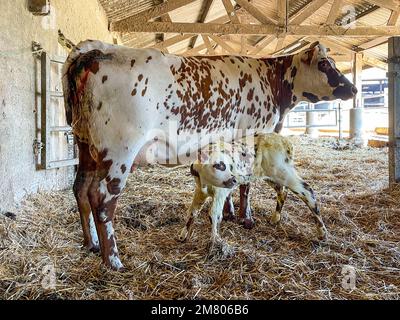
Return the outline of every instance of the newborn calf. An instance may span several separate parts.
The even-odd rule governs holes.
[[[265,178],[277,193],[277,204],[276,209],[271,218],[271,223],[275,224],[280,221],[282,208],[287,196],[288,188],[310,208],[317,224],[317,235],[321,239],[326,238],[326,229],[322,219],[314,193],[311,187],[299,177],[294,167],[293,154],[293,147],[288,139],[275,133],[270,134],[260,134],[230,143],[223,142],[211,144],[202,149],[199,158],[191,167],[191,172],[196,182],[196,187],[192,203],[190,207],[187,222],[180,234],[179,238],[182,242],[191,237],[194,221],[207,198],[212,196],[212,203],[209,215],[212,226],[212,241],[219,240],[219,227],[223,217],[223,211],[225,200],[239,184],[246,184],[258,178]]]

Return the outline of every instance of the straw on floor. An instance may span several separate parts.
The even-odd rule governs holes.
[[[113,272],[102,266],[100,256],[86,252],[81,248],[82,234],[75,201],[71,190],[36,195],[27,199],[16,213],[16,220],[0,214],[0,298],[9,299],[339,299],[400,299],[400,190],[388,190],[387,153],[385,149],[360,149],[344,144],[337,144],[334,139],[312,140],[306,137],[294,137],[297,167],[301,175],[314,187],[321,206],[321,212],[329,232],[328,241],[315,242],[315,225],[311,214],[303,203],[290,194],[283,210],[285,214],[280,226],[269,225],[269,217],[275,206],[275,195],[265,181],[258,181],[252,188],[252,205],[257,227],[249,231],[232,222],[222,223],[221,234],[228,244],[215,254],[209,254],[210,225],[205,207],[195,226],[193,238],[186,243],[179,243],[176,238],[184,222],[194,186],[188,168],[168,169],[156,166],[141,169],[131,176],[117,208],[116,232],[122,260],[127,270],[123,273]],[[235,194],[235,204],[237,208],[239,196]],[[52,283],[52,272],[56,275]]]

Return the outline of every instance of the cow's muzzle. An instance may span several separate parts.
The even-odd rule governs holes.
[[[336,88],[333,92],[333,95],[337,98],[344,100],[348,100],[355,97],[358,92],[357,88],[353,85],[347,85],[343,86],[340,86]]]

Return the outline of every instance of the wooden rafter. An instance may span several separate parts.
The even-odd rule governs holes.
[[[206,46],[207,50],[207,53],[210,54],[215,54],[215,52],[211,44],[210,40],[207,35],[202,35],[203,41]]]
[[[281,27],[282,26],[286,27],[288,15],[288,10],[287,12],[288,6],[288,0],[276,0],[277,9],[278,17],[278,23]]]
[[[325,4],[326,4],[326,0],[314,0],[307,5],[301,10],[295,14],[290,18],[289,23],[294,25],[299,24],[300,24],[313,14],[321,7]]]
[[[189,4],[197,0],[174,0],[172,1],[168,1],[153,7],[149,9],[131,16],[119,21],[113,22],[111,28],[124,28],[124,26],[128,26],[131,24],[141,23],[146,22],[150,20],[164,15],[174,10]]]
[[[331,25],[329,24],[334,24],[337,18],[341,7],[343,3],[343,0],[334,0],[334,2],[332,4],[328,17],[326,21],[326,24]]]
[[[234,54],[236,53],[235,49],[228,45],[224,40],[219,37],[213,35],[209,35],[210,39],[211,39],[219,45],[226,51],[230,54]]]
[[[203,34],[237,34],[260,35],[273,34],[277,35],[282,34],[280,28],[274,25],[253,25],[243,24],[237,25],[233,24],[199,23],[182,23],[160,22],[151,22],[144,24],[133,24],[125,26],[117,25],[113,25],[112,31],[121,32],[149,32],[153,33],[157,32],[168,33]],[[328,36],[343,36],[350,37],[373,36],[397,36],[400,32],[400,27],[396,26],[358,26],[354,28],[349,28],[333,25],[289,25],[286,35],[310,36],[314,35],[323,37]]]
[[[372,4],[391,10],[398,11],[400,8],[400,3],[396,0],[366,0]]]
[[[168,48],[168,47],[185,40],[192,38],[194,36],[191,34],[188,34],[184,35],[179,35],[175,36],[156,44],[150,47],[155,48],[162,50]]]
[[[236,0],[234,1],[238,4],[243,8],[251,15],[256,19],[263,24],[276,24],[277,21],[267,16],[256,7],[250,3],[246,0]]]
[[[238,17],[230,0],[222,0],[222,2],[229,17],[232,23],[237,24],[241,23],[240,22],[240,20]]]
[[[256,55],[266,47],[273,42],[276,38],[276,36],[272,35],[273,36],[268,36],[264,38],[260,41],[253,47],[256,48],[248,53],[251,55]]]
[[[205,0],[201,9],[199,16],[197,20],[198,23],[204,23],[210,10],[213,0]],[[196,34],[196,36],[192,38],[189,44],[189,48],[193,48],[195,45],[198,37]]]

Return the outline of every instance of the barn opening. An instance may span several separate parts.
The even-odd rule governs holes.
[[[400,155],[399,142],[400,3],[396,0],[179,0],[175,1],[149,0],[138,1],[116,0],[17,0],[0,2],[0,44],[0,296],[7,299],[30,298],[190,299],[195,298],[226,299],[230,298],[387,299],[399,299],[399,205]],[[275,194],[263,180],[252,185],[251,200],[256,226],[249,232],[233,222],[222,223],[221,233],[228,243],[218,254],[208,257],[209,225],[205,208],[202,213],[192,240],[184,244],[177,242],[176,235],[184,222],[194,186],[188,167],[166,168],[156,165],[140,168],[131,175],[117,208],[116,230],[127,272],[120,276],[102,266],[99,257],[82,249],[78,209],[72,191],[78,160],[76,141],[65,118],[61,70],[68,53],[59,42],[58,29],[75,44],[83,40],[92,39],[133,48],[155,48],[166,54],[175,54],[187,57],[225,55],[265,58],[299,53],[317,40],[324,45],[337,66],[359,89],[353,100],[315,103],[302,102],[286,116],[282,133],[291,139],[300,173],[315,189],[329,233],[329,240],[321,244],[313,241],[312,221],[304,205],[290,194],[284,208],[285,217],[279,226],[272,226],[267,222],[275,207]],[[240,207],[239,195],[235,194],[234,207]],[[354,276],[350,282],[345,282],[345,273]],[[43,270],[48,270],[54,277],[46,278]]]

